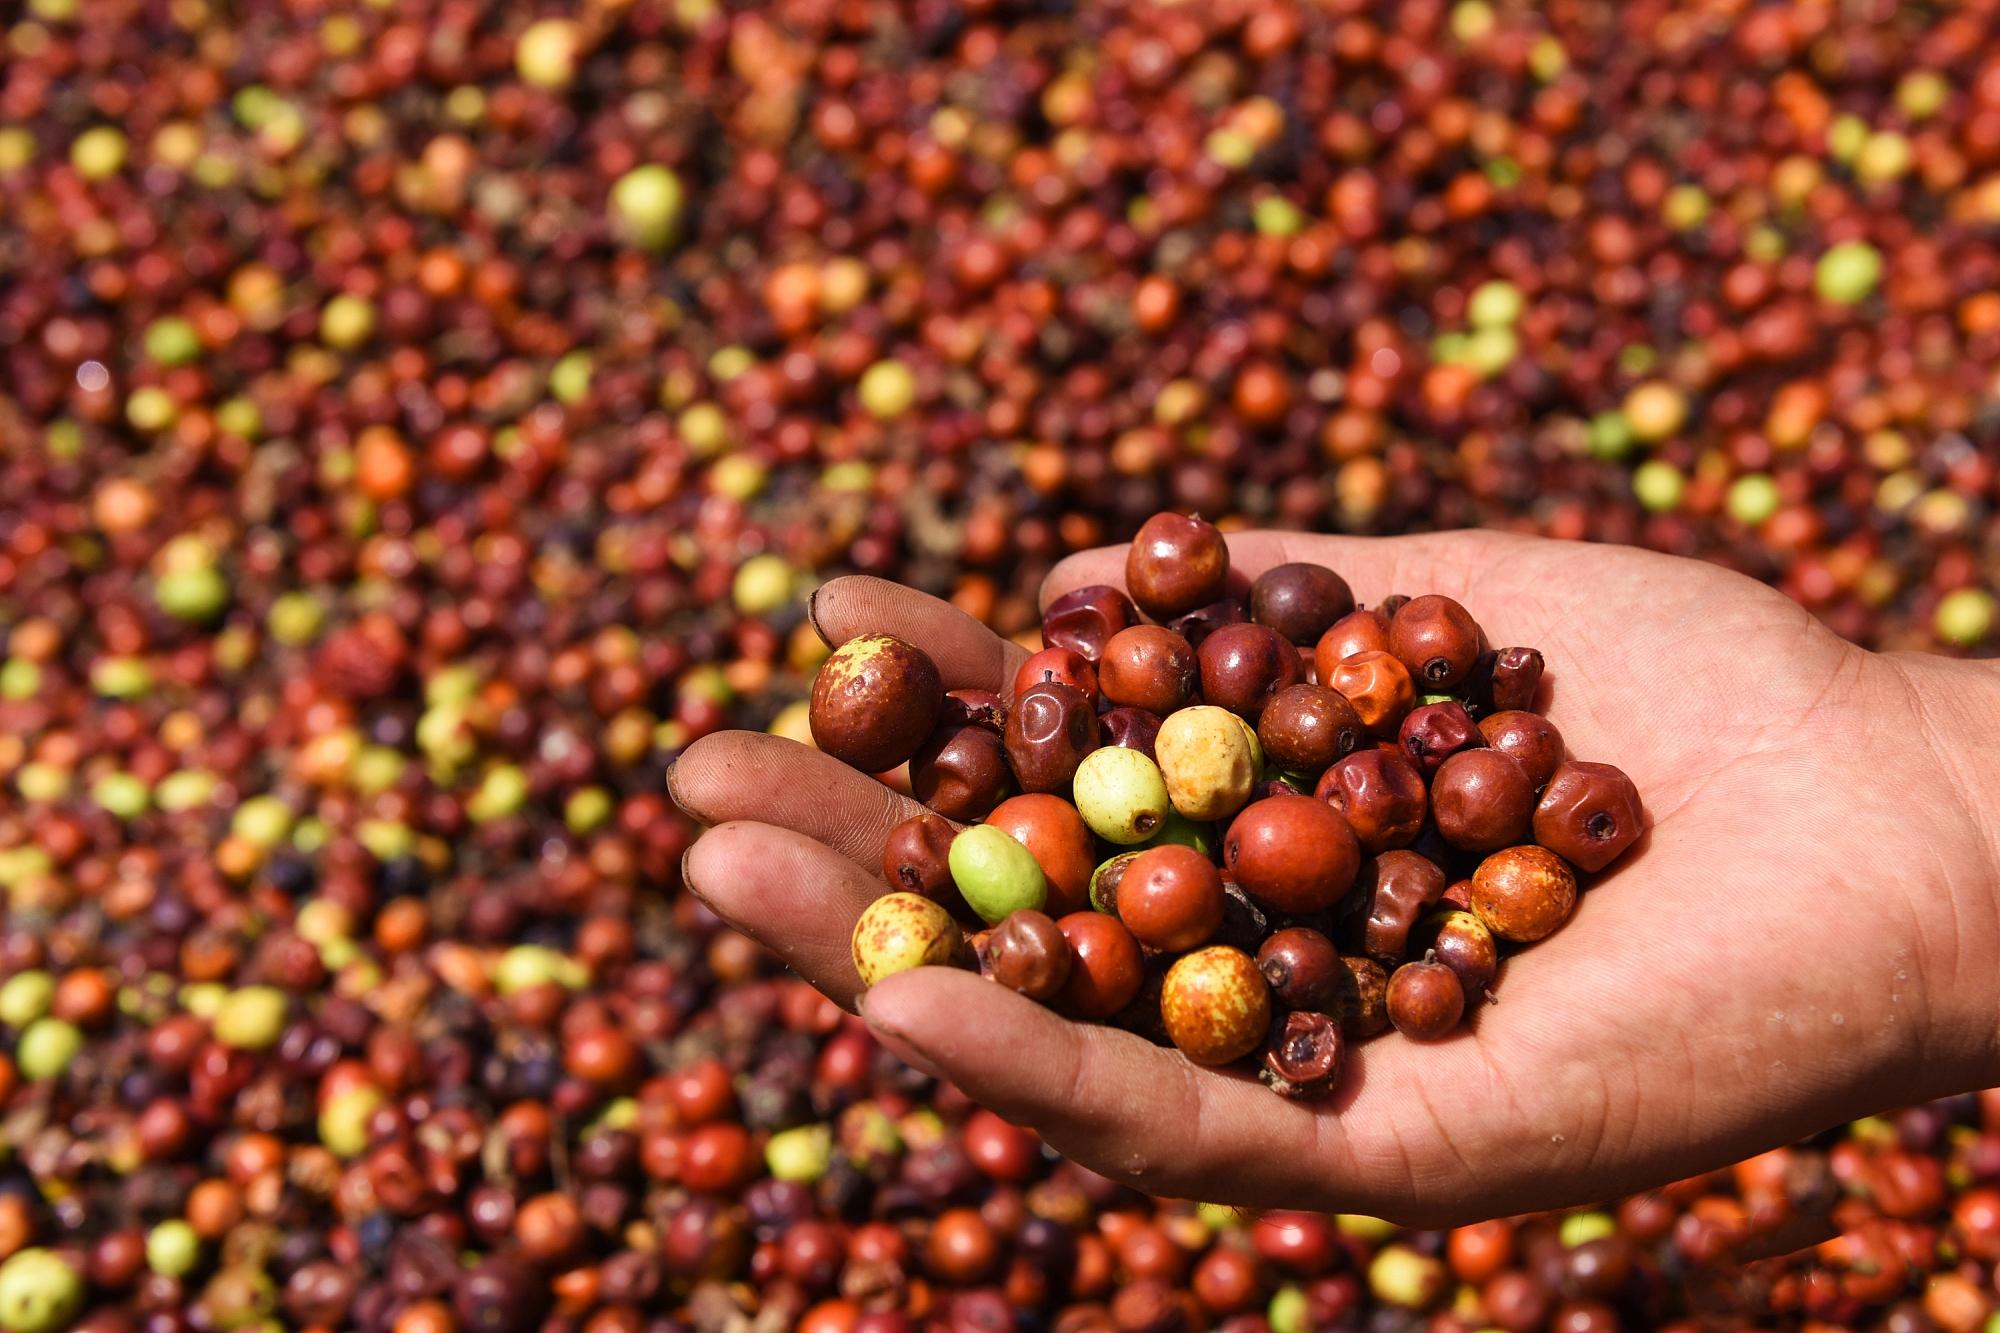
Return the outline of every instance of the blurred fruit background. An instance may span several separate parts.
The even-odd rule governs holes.
[[[664,800],[663,770],[689,741],[725,725],[803,733],[800,703],[822,651],[801,613],[816,580],[862,570],[943,594],[1007,634],[1033,630],[1041,574],[1168,505],[1234,524],[1382,533],[1474,524],[1648,545],[1745,569],[1867,645],[1992,654],[2000,555],[2000,5],[1841,0],[1019,2],[1012,0],[574,0],[8,0],[0,9],[0,1329],[899,1333],[903,1330],[1602,1330],[1695,1324],[1991,1331],[2000,1245],[2000,1096],[1907,1109],[1649,1196],[1445,1233],[1146,1200],[1078,1169],[909,1069],[676,888],[691,829]],[[1840,1237],[1776,1263],[1742,1249],[1830,1208]]]

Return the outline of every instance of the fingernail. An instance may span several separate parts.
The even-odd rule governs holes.
[[[817,610],[817,600],[824,588],[822,584],[814,587],[808,596],[808,619],[815,632],[825,645],[830,648],[835,646],[833,639],[828,635],[820,621]]]
[[[707,901],[699,888],[695,883],[691,871],[691,863],[695,846],[691,845],[684,853],[680,862],[680,870],[683,887],[703,902]]]
[[[878,1042],[906,1064],[932,1077],[941,1079],[945,1077],[927,1055],[901,1031],[888,1025],[881,1016],[870,1011],[869,992],[863,992],[857,999],[856,1008]]]

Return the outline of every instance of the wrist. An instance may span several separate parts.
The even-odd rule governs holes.
[[[2000,1005],[1996,1005],[1993,959],[2000,956],[2000,663],[1962,661],[1927,655],[1898,653],[1879,658],[1896,672],[1908,700],[1910,737],[1935,779],[1912,797],[1934,805],[1918,823],[1936,827],[1938,842],[1927,850],[1935,873],[1919,886],[1919,958],[1932,1016],[1921,1076],[1927,1086],[1942,1079],[1941,1093],[2000,1084]]]

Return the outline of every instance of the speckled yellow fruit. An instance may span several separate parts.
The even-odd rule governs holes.
[[[1236,812],[1246,802],[1257,778],[1258,758],[1251,745],[1249,730],[1234,714],[1215,706],[1198,706],[1177,711],[1164,721],[1155,743],[1155,754],[1173,808],[1186,818],[1199,821],[1220,820]]]
[[[1210,946],[1185,955],[1170,968],[1161,991],[1161,1012],[1169,1038],[1190,1060],[1207,1065],[1223,1065],[1249,1054],[1263,1042],[1270,1022],[1269,987],[1253,959],[1243,951],[1227,946]]]
[[[923,966],[953,964],[964,946],[958,925],[940,904],[911,893],[891,893],[873,902],[858,918],[852,939],[853,960],[864,985],[873,986],[889,975]]]

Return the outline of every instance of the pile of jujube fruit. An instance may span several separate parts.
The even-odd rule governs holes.
[[[882,869],[891,891],[865,909],[853,933],[854,962],[865,984],[918,965],[966,965],[1071,1017],[1129,1028],[1212,1067],[1258,1058],[1268,1083],[1286,1096],[1319,1098],[1335,1087],[1346,1045],[1393,1029],[1418,1041],[1448,1037],[1492,994],[1503,959],[1560,928],[1576,906],[1580,876],[1603,870],[1640,836],[1644,820],[1635,784],[1615,766],[1570,758],[1558,729],[1533,710],[1545,664],[1533,647],[1493,647],[1462,604],[1433,593],[1360,608],[1338,572],[1299,562],[1233,581],[1223,533],[1201,518],[1162,512],[1143,525],[1128,554],[1125,588],[1082,586],[1050,602],[1041,648],[1021,665],[1009,694],[945,689],[937,667],[921,649],[884,633],[841,645],[815,679],[809,719],[816,744],[846,764],[880,774],[907,762],[910,789],[930,810],[899,823],[887,840]]]

